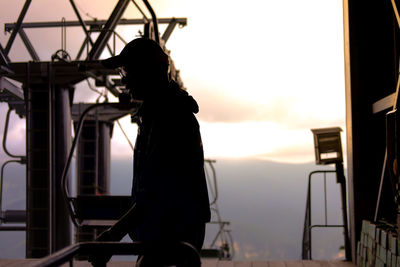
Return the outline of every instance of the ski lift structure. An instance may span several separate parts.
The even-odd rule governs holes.
[[[158,18],[147,0],[143,0],[143,9],[133,0],[118,0],[108,19],[84,20],[74,0],[69,1],[76,16],[76,21],[63,20],[56,22],[24,22],[25,16],[31,4],[32,0],[26,0],[16,22],[5,24],[5,29],[10,35],[5,47],[0,43],[0,101],[8,104],[9,108],[6,117],[3,139],[3,150],[11,159],[2,164],[0,180],[0,231],[26,231],[26,258],[42,258],[68,246],[73,242],[90,241],[119,218],[132,204],[128,196],[109,196],[110,182],[110,143],[114,125],[120,118],[136,112],[140,104],[127,105],[108,102],[108,92],[117,97],[123,96],[124,90],[116,70],[105,69],[100,62],[100,57],[104,51],[108,51],[111,56],[116,54],[118,44],[128,42],[116,31],[117,25],[136,26],[144,27],[138,34],[156,41],[169,54],[166,44],[176,26],[184,27],[187,23],[187,18]],[[217,204],[218,192],[214,165],[215,161],[206,160],[206,170],[209,189],[212,200],[210,204],[216,219],[212,223],[218,225],[217,235],[204,252],[204,256],[208,256],[229,259],[233,256],[232,238],[227,227],[229,223],[222,220]],[[3,210],[1,203],[5,166],[10,163],[18,163],[26,165],[26,210]],[[61,29],[61,48],[53,53],[50,61],[42,61],[25,31],[51,28]],[[26,120],[26,155],[13,155],[7,149],[6,142],[10,117],[12,111]],[[97,103],[73,103],[76,84],[86,80],[92,90],[99,92]],[[67,35],[65,30],[69,27],[80,27],[84,33],[84,39],[77,54],[73,57],[66,48]],[[14,62],[8,57],[18,35],[31,58],[25,62]],[[126,19],[122,17],[130,2],[143,14],[141,19]],[[73,174],[70,167],[74,154],[76,158],[76,196],[72,196],[70,191]],[[183,87],[183,83],[171,57],[170,60],[170,77]],[[71,240],[71,220],[75,227],[75,241]],[[159,35],[158,24],[166,24],[165,32]],[[95,86],[91,85],[90,79],[95,80]],[[71,134],[74,129],[75,137]]]

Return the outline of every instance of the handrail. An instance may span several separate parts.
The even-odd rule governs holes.
[[[311,222],[311,181],[312,175],[319,173],[324,173],[325,182],[326,180],[325,173],[336,173],[336,170],[317,170],[310,173],[308,177],[308,189],[307,196],[306,213],[304,223],[303,237],[302,246],[302,258],[312,260],[312,239],[311,230],[316,227],[345,227],[345,225],[331,225],[327,224],[327,216],[326,193],[326,185],[324,182],[325,206],[325,225],[312,225]]]
[[[143,0],[143,1],[150,13],[152,17],[153,24],[155,37],[155,41],[159,44],[160,44],[159,38],[158,23],[156,15],[154,11],[151,6],[147,0]]]
[[[6,117],[4,129],[3,138],[2,144],[4,152],[10,157],[13,158],[20,158],[21,162],[25,160],[26,158],[27,157],[18,155],[14,155],[8,151],[7,146],[6,148],[6,143],[8,132],[8,128],[11,111],[14,109],[10,108],[9,108],[7,112]]]
[[[144,255],[158,252],[155,248],[155,246],[149,246],[139,242],[128,243],[110,242],[83,242],[72,245],[44,258],[35,265],[35,267],[49,267],[58,266],[69,261],[72,263],[73,257],[78,254],[82,256],[113,255],[137,255],[141,254]],[[201,266],[200,256],[196,249],[191,244],[184,242],[177,243],[178,244],[162,248],[164,252],[168,252],[175,253],[175,256],[183,258],[182,255],[188,255],[191,262],[190,266],[197,267]],[[105,263],[99,263],[98,264],[104,265]]]
[[[218,190],[216,172],[214,165],[213,165],[217,160],[205,159],[205,165],[204,167],[210,195],[211,199],[210,200],[210,207],[211,211],[215,212],[216,217],[216,221],[210,222],[208,223],[212,224],[216,224],[220,227],[214,238],[210,244],[209,248],[213,249],[219,239],[220,242],[218,242],[220,247],[223,251],[223,257],[226,259],[230,259],[234,257],[235,251],[233,241],[230,230],[225,227],[230,224],[230,222],[222,221],[222,218],[220,214],[217,202],[218,196]],[[207,169],[206,162],[211,170],[211,177]]]
[[[19,160],[9,160],[5,162],[4,162],[1,167],[0,176],[0,214],[1,214],[3,210],[2,211],[2,207],[3,189],[4,171],[6,165],[13,162],[17,163],[21,163],[21,161]],[[0,224],[1,224],[3,220],[1,217],[0,220]]]

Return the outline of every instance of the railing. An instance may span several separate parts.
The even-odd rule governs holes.
[[[345,186],[345,181],[343,173],[340,168],[341,164],[340,166],[336,166],[337,170],[320,170],[314,171],[309,174],[306,210],[304,225],[302,247],[302,259],[307,260],[312,260],[312,230],[315,228],[344,228],[344,240],[346,255],[346,259],[349,260],[351,259],[351,255],[349,251],[350,247],[347,224],[347,214],[345,192],[345,187],[343,189],[343,185]],[[342,225],[332,224],[328,224],[327,209],[327,199],[326,176],[327,173],[337,173],[337,182],[340,183],[342,192],[342,199],[343,219],[344,223]],[[324,183],[324,206],[325,224],[320,224],[312,225],[311,210],[311,176],[318,173],[323,173]]]
[[[187,263],[183,266],[197,267],[201,266],[200,256],[196,249],[190,244],[183,242],[178,243],[174,245],[168,245],[160,251],[154,247],[147,246],[140,242],[127,243],[113,242],[83,242],[72,245],[44,258],[35,265],[35,267],[48,267],[59,266],[69,261],[71,267],[73,264],[73,258],[77,255],[91,257],[94,259],[100,255],[104,257],[115,255],[168,255],[168,264]],[[108,259],[104,261],[96,261],[96,263],[91,263],[96,267],[106,266]]]
[[[4,226],[1,224],[8,223],[26,223],[26,210],[7,210],[3,211],[2,203],[3,197],[4,170],[7,165],[11,163],[15,163],[26,164],[26,156],[16,155],[9,152],[6,145],[7,141],[8,129],[10,117],[11,113],[13,109],[9,107],[6,117],[3,136],[2,147],[5,154],[14,159],[6,161],[1,165],[0,170],[1,168],[0,175],[0,231],[25,231],[26,228],[25,225],[21,226],[21,225]]]

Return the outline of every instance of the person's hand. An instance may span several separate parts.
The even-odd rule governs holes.
[[[106,230],[99,235],[99,236],[94,240],[98,242],[107,241],[115,241],[112,236],[111,233],[110,229]]]
[[[90,255],[88,259],[88,260],[93,266],[98,267],[106,266],[106,263],[111,259],[112,255],[104,253],[100,255]],[[115,241],[112,236],[110,230],[105,230],[107,231],[102,232],[96,239],[95,241],[100,242]]]

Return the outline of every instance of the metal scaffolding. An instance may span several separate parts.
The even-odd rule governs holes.
[[[27,193],[26,202],[26,211],[13,212],[1,211],[0,222],[0,230],[6,230],[6,214],[10,222],[13,216],[23,223],[26,215],[26,225],[17,229],[21,230],[26,229],[26,257],[31,258],[44,257],[71,244],[71,222],[68,216],[69,212],[61,190],[62,172],[72,145],[72,126],[73,117],[79,116],[79,107],[73,104],[75,84],[90,78],[95,80],[96,86],[105,88],[117,98],[122,92],[120,80],[114,78],[118,73],[114,70],[105,69],[98,60],[105,49],[114,55],[116,50],[116,39],[126,42],[116,30],[117,25],[143,25],[143,32],[142,36],[156,40],[169,55],[165,45],[176,25],[185,26],[187,22],[186,18],[157,18],[153,10],[147,0],[142,0],[151,16],[147,17],[134,0],[118,0],[107,20],[83,20],[74,0],[69,0],[78,21],[44,22],[23,22],[32,1],[26,0],[16,22],[5,24],[5,31],[11,33],[5,47],[0,43],[0,101],[7,102],[11,110],[15,110],[17,114],[26,118],[26,156],[17,157],[20,163],[26,164]],[[86,190],[88,180],[86,176],[92,175],[95,183],[90,185],[101,193],[108,193],[109,165],[109,141],[114,121],[130,113],[132,109],[123,111],[105,108],[94,118],[89,120],[84,127],[85,134],[94,138],[82,139],[79,147],[80,151],[78,160],[79,194]],[[81,27],[85,37],[76,57],[72,61],[65,45],[52,56],[52,61],[42,61],[25,30],[41,28],[45,29],[57,27],[63,30],[63,43],[65,43],[67,27]],[[14,63],[9,55],[18,34],[30,56],[32,61]],[[143,17],[138,19],[123,19],[122,17],[130,2],[139,10]],[[179,74],[171,60],[171,78],[183,86]],[[158,31],[158,23],[168,25],[161,37]],[[71,172],[66,174],[66,181],[71,181]],[[99,158],[99,150],[108,155]],[[9,80],[21,83],[21,87],[15,85]],[[93,33],[97,33],[97,38],[93,40]],[[2,195],[0,182],[0,204]],[[82,60],[86,50],[86,59]],[[93,162],[87,161],[91,156]],[[13,230],[11,226],[8,230]]]

